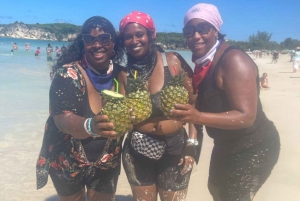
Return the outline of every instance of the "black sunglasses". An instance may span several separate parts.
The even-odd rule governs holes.
[[[211,24],[204,22],[197,24],[196,27],[192,26],[187,26],[183,28],[183,35],[188,38],[193,37],[195,33],[196,32],[197,32],[201,35],[207,34],[213,26]]]
[[[83,38],[82,39],[85,45],[89,46],[93,45],[97,40],[99,44],[104,45],[109,45],[111,42],[111,35],[109,33],[105,33],[103,34],[98,35],[100,36],[94,37],[93,35],[87,34],[82,34]]]

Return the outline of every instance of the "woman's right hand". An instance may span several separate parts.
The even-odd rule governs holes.
[[[106,115],[97,115],[92,118],[92,131],[98,135],[102,137],[104,137],[112,139],[116,139],[116,132],[112,130],[114,126],[115,125],[111,122],[108,122],[108,116]]]

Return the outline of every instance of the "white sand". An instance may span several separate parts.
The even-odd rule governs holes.
[[[260,75],[264,72],[268,73],[270,89],[261,91],[261,99],[265,113],[275,124],[281,136],[281,152],[278,164],[275,167],[270,177],[258,193],[254,200],[261,201],[300,200],[300,173],[299,169],[300,161],[300,134],[299,130],[300,120],[300,72],[292,73],[292,63],[289,63],[289,55],[281,55],[277,64],[270,64],[271,56],[255,59],[260,71]],[[12,132],[9,132],[4,139],[0,139],[0,168],[2,173],[0,181],[0,201],[54,201],[58,200],[50,178],[47,185],[42,189],[37,191],[35,181],[35,165],[42,141],[44,124],[47,118],[48,111],[41,110],[33,113],[24,109],[23,117],[26,121],[18,123],[14,122],[8,126]],[[206,187],[211,150],[213,145],[211,139],[205,135],[199,166],[195,167],[192,175],[187,200],[190,201],[210,201],[212,199]],[[122,171],[119,181],[116,201],[128,201],[132,200],[130,188],[125,177],[124,171]],[[47,101],[44,103],[37,101],[29,104],[45,104],[42,108],[46,108]],[[10,114],[0,114],[0,118],[6,115],[14,115],[14,111]],[[47,96],[48,89],[45,89],[45,93],[40,96]]]

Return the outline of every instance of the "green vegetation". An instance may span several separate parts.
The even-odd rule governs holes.
[[[244,50],[244,51],[248,51],[250,49],[251,51],[256,50],[270,50],[281,49],[279,50],[287,49],[291,50],[292,49],[296,49],[296,47],[300,46],[300,41],[295,39],[288,38],[279,44],[275,41],[271,41],[272,33],[268,33],[264,31],[262,32],[258,31],[257,34],[252,34],[254,35],[249,36],[248,41],[233,41],[229,40],[228,43],[232,45],[236,46]]]
[[[156,35],[156,43],[160,43],[166,46],[166,48],[171,49],[185,49],[187,48],[185,42],[185,38],[184,38],[182,33],[176,33],[172,32],[170,33],[158,32]]]

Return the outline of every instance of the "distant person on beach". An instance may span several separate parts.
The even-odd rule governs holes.
[[[270,88],[268,82],[268,77],[267,73],[263,73],[262,77],[260,79],[260,88]]]
[[[37,47],[36,51],[35,52],[35,56],[39,56],[40,52],[40,47]]]
[[[61,54],[61,50],[60,47],[59,49],[57,45],[55,50],[56,54],[56,57],[59,57]]]
[[[105,18],[99,16],[95,16],[86,20],[82,27],[81,33],[77,35],[73,43],[68,46],[68,51],[59,57],[56,63],[52,68],[51,77],[52,81],[49,94],[50,114],[46,123],[42,147],[36,164],[37,188],[39,189],[45,186],[50,175],[60,201],[77,201],[92,200],[114,201],[118,178],[120,173],[120,166],[121,148],[123,137],[117,143],[116,136],[116,132],[111,130],[114,125],[108,121],[108,116],[99,114],[104,103],[103,99],[98,93],[105,89],[114,91],[118,90],[118,82],[125,82],[121,78],[126,78],[126,74],[118,63],[122,62],[124,53],[116,44],[117,38],[117,34],[112,24]]]
[[[53,60],[52,55],[53,49],[51,45],[49,43],[46,49],[47,57],[47,61],[52,61]]]
[[[126,68],[128,73],[128,77],[132,79],[139,78],[147,82],[147,90],[149,91],[152,104],[152,111],[150,117],[143,121],[133,125],[133,130],[129,132],[124,144],[122,155],[123,166],[130,184],[134,200],[152,201],[157,200],[157,195],[164,201],[175,201],[184,200],[187,194],[189,182],[194,162],[199,158],[200,146],[198,143],[196,130],[192,124],[189,124],[189,133],[185,129],[182,122],[175,121],[167,119],[162,110],[162,91],[167,88],[172,77],[179,73],[183,73],[185,84],[178,84],[184,87],[189,93],[189,103],[194,103],[193,89],[191,85],[193,72],[191,68],[179,54],[174,52],[166,52],[159,46],[154,43],[156,36],[156,31],[154,23],[151,17],[145,12],[134,11],[123,17],[119,24],[120,37],[120,42],[125,48],[127,55],[127,63]],[[131,108],[133,113],[135,108]]]
[[[293,62],[294,54],[295,54],[295,50],[291,50],[289,53],[290,57],[290,62]]]
[[[30,49],[30,44],[28,43],[25,44],[26,51],[29,51]]]
[[[193,83],[197,96],[195,105],[196,109],[192,106],[188,104],[176,104],[175,109],[171,111],[170,119],[188,123],[192,123],[205,126],[207,134],[214,139],[214,145],[211,157],[208,183],[208,187],[214,201],[231,201],[235,200],[248,201],[252,200],[257,192],[269,177],[278,159],[280,150],[280,143],[278,131],[272,122],[268,119],[263,111],[259,96],[259,74],[257,66],[249,56],[237,47],[231,46],[224,41],[224,35],[220,33],[221,26],[223,22],[216,6],[210,4],[200,3],[189,9],[184,18],[184,23],[183,34],[186,39],[187,45],[192,52],[192,60],[196,65],[194,70]]]
[[[61,54],[65,54],[67,51],[67,49],[64,44],[61,48]]]
[[[278,59],[279,51],[275,50],[276,51],[273,51],[272,55],[272,59],[271,63],[272,63],[276,64]]]
[[[300,47],[297,47],[294,54],[293,65],[293,73],[296,73],[299,67],[300,63]]]

